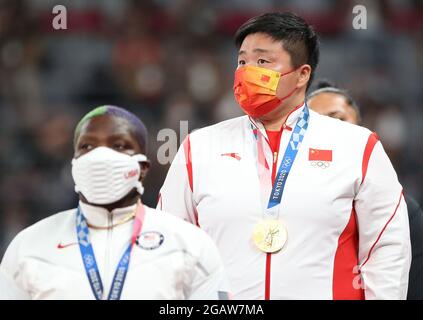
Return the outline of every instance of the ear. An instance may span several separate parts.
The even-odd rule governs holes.
[[[147,161],[139,163],[141,170],[141,172],[139,180],[140,180],[142,183],[145,178],[150,167],[150,163],[147,159]]]
[[[306,87],[310,79],[312,69],[310,65],[306,64],[302,65],[299,70],[300,74],[297,85],[298,88]]]

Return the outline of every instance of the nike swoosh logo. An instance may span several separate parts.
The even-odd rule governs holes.
[[[77,245],[77,243],[71,243],[63,245],[62,243],[59,243],[57,246],[58,249],[62,249],[75,245]]]

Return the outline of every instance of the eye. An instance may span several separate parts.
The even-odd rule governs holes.
[[[269,62],[269,61],[262,59],[258,59],[257,63],[260,65],[260,64],[264,64]]]
[[[125,143],[117,142],[119,143],[115,143],[113,146],[114,149],[118,151],[122,151],[127,149],[128,147]]]
[[[94,148],[93,147],[91,144],[87,143],[82,143],[79,148],[81,150],[88,151]]]
[[[119,139],[115,141],[114,140],[111,146],[114,150],[121,152],[128,153],[133,150],[134,150],[135,147],[133,143],[130,141],[123,139]]]
[[[243,60],[239,60],[238,62],[238,66],[245,65],[245,61]]]

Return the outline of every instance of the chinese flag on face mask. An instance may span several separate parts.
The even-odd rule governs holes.
[[[332,150],[326,150],[314,149],[310,148],[309,151],[309,161],[332,161]]]

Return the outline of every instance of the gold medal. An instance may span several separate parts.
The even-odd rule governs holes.
[[[253,240],[255,244],[261,251],[269,253],[273,253],[278,251],[282,249],[285,244],[287,240],[287,232],[286,228],[283,223],[279,220],[275,219],[265,219],[256,224],[254,228],[253,235]]]

